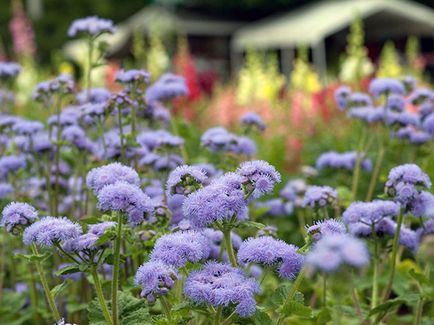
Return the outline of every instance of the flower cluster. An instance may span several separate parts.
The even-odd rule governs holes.
[[[214,127],[209,129],[202,135],[201,140],[201,144],[205,147],[212,152],[228,152],[236,154],[242,154],[248,156],[253,156],[256,152],[256,145],[250,138],[236,135],[228,131],[222,127]]]
[[[12,202],[7,205],[3,210],[1,219],[0,226],[5,227],[6,231],[12,233],[17,233],[23,228],[28,226],[38,218],[38,213],[34,207],[26,203],[16,202]]]
[[[328,186],[310,186],[307,190],[304,197],[302,205],[305,207],[309,207],[313,209],[317,209],[326,207],[326,206],[335,204],[338,198],[337,191],[332,188]]]
[[[353,152],[338,153],[334,151],[330,151],[320,155],[316,162],[316,168],[321,169],[329,168],[334,169],[343,169],[351,171],[354,169],[359,158],[361,168],[367,171],[372,171],[372,160],[364,158],[364,154],[351,151]]]
[[[95,37],[104,33],[112,34],[117,30],[114,26],[112,21],[108,19],[104,19],[94,16],[83,18],[73,21],[69,28],[67,33],[69,37],[74,37],[80,34],[83,34]]]

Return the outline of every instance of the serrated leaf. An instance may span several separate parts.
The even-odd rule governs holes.
[[[321,325],[325,324],[330,321],[332,320],[331,314],[329,309],[327,307],[323,307],[317,315],[317,325]]]
[[[56,298],[68,285],[68,281],[65,281],[58,285],[57,285],[50,290],[52,295],[53,295],[53,298]]]
[[[59,276],[69,274],[76,273],[81,271],[79,266],[75,265],[72,265],[64,267],[59,270],[55,272],[56,276]]]
[[[255,325],[273,325],[273,322],[267,313],[263,311],[258,310],[257,309],[255,313],[251,318]]]
[[[285,315],[285,316],[294,315],[302,317],[311,318],[312,316],[312,310],[311,308],[293,300],[289,300],[281,309],[281,313]]]
[[[113,237],[111,233],[109,232],[107,232],[98,238],[98,239],[94,244],[94,246],[100,246],[105,244],[110,241]]]

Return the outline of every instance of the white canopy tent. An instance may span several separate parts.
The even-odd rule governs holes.
[[[421,36],[434,36],[434,10],[419,4],[405,0],[329,0],[319,2],[285,14],[264,19],[241,28],[236,31],[231,44],[233,61],[239,61],[242,54],[246,49],[256,49],[260,50],[277,49],[282,50],[281,61],[284,73],[289,74],[290,70],[290,64],[294,48],[301,46],[308,46],[312,48],[314,64],[324,77],[326,70],[326,58],[325,39],[330,36],[348,27],[357,14],[363,20],[369,18],[369,24],[365,24],[371,38],[395,37],[412,35]]]

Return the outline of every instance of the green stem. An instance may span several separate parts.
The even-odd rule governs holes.
[[[402,209],[398,217],[397,224],[397,228],[395,234],[394,241],[393,239],[392,256],[392,261],[391,270],[388,282],[383,299],[383,303],[387,301],[389,297],[391,292],[395,274],[396,268],[396,262],[399,243],[399,240],[400,232],[403,220],[403,214]]]
[[[37,270],[39,274],[41,283],[46,296],[47,301],[50,308],[52,312],[54,318],[56,322],[60,320],[61,318],[56,305],[52,294],[49,287],[44,271],[43,267],[40,261],[36,260],[35,262]],[[39,253],[35,243],[32,243],[31,248],[34,255],[39,255]]]
[[[425,300],[425,298],[424,297],[420,297],[417,307],[416,314],[414,322],[414,325],[419,325],[421,321],[422,317]],[[429,282],[430,270],[430,264],[427,264],[425,268],[425,275]],[[419,290],[422,296],[423,289],[420,286],[419,289]]]
[[[170,323],[172,319],[171,316],[171,309],[170,305],[168,301],[164,295],[161,295],[160,298],[161,303],[167,318]]]
[[[214,325],[218,325],[220,324],[223,310],[223,306],[221,305],[217,308],[214,320]]]
[[[326,307],[327,305],[327,278],[326,274],[323,274],[323,306]]]
[[[118,120],[120,136],[121,154],[121,160],[124,161],[125,159],[125,155],[124,136],[122,122],[122,110],[119,106],[118,111]]]
[[[381,170],[381,167],[385,151],[384,150],[383,146],[381,146],[378,153],[373,172],[371,176],[367,194],[365,201],[369,201],[372,199],[375,188],[380,170]]]
[[[113,322],[105,300],[102,288],[97,271],[95,265],[91,265],[91,273],[95,286],[96,291],[100,306],[102,310],[104,316],[108,324],[112,324]]]
[[[302,269],[297,276],[297,277],[295,280],[288,293],[288,295],[283,305],[284,306],[293,298],[299,287],[304,277],[304,269]],[[281,314],[278,319],[277,323],[275,324],[279,325],[282,324],[282,323],[284,319],[285,318],[283,314]]]
[[[223,232],[224,238],[224,242],[227,249],[228,255],[230,262],[233,267],[237,267],[237,262],[235,254],[233,248],[231,238],[231,229],[224,229]]]
[[[376,231],[375,223],[371,223],[371,230],[373,238],[374,244],[373,266],[372,290],[371,305],[371,310],[375,308],[378,304],[378,243]]]
[[[119,325],[118,312],[118,294],[117,296],[118,290],[119,275],[120,265],[120,248],[121,244],[122,222],[122,212],[117,212],[117,233],[113,251],[114,259],[113,269],[112,276],[112,286],[111,291],[112,297],[112,320],[114,325]]]
[[[28,283],[29,287],[29,292],[31,303],[33,320],[35,324],[40,324],[40,321],[38,315],[38,301],[37,290],[34,277],[32,268],[31,268],[29,264],[28,268],[29,274],[29,279]]]

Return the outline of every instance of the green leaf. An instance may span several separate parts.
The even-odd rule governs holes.
[[[311,318],[312,316],[312,310],[310,307],[306,306],[301,303],[294,300],[289,300],[281,309],[281,313],[287,316],[292,315],[294,315],[302,317]]]
[[[245,226],[254,228],[258,229],[262,229],[267,226],[265,226],[265,225],[261,223],[248,220],[246,221],[242,221],[241,224]]]
[[[423,285],[424,284],[428,284],[429,282],[429,281],[426,276],[422,273],[416,272],[415,269],[412,269],[408,272],[411,277],[416,280],[419,284]]]
[[[330,321],[332,320],[331,314],[329,309],[327,307],[323,307],[317,315],[317,325],[321,325],[325,324]]]
[[[396,298],[379,305],[373,309],[369,312],[369,316],[376,315],[374,314],[382,313],[386,312],[392,308],[401,304],[405,303],[405,300],[401,298]]]
[[[101,236],[100,237],[94,244],[94,246],[100,246],[105,244],[110,241],[113,237],[113,236],[110,232],[106,232]]]
[[[266,312],[260,310],[256,310],[255,314],[251,317],[251,319],[255,325],[273,325],[273,322],[269,316]]]
[[[75,265],[72,265],[64,267],[59,270],[55,272],[56,276],[59,276],[69,274],[76,273],[81,271],[79,266]]]
[[[68,281],[65,281],[58,285],[57,285],[51,289],[51,293],[53,296],[53,298],[55,298],[67,287],[69,283]]]

